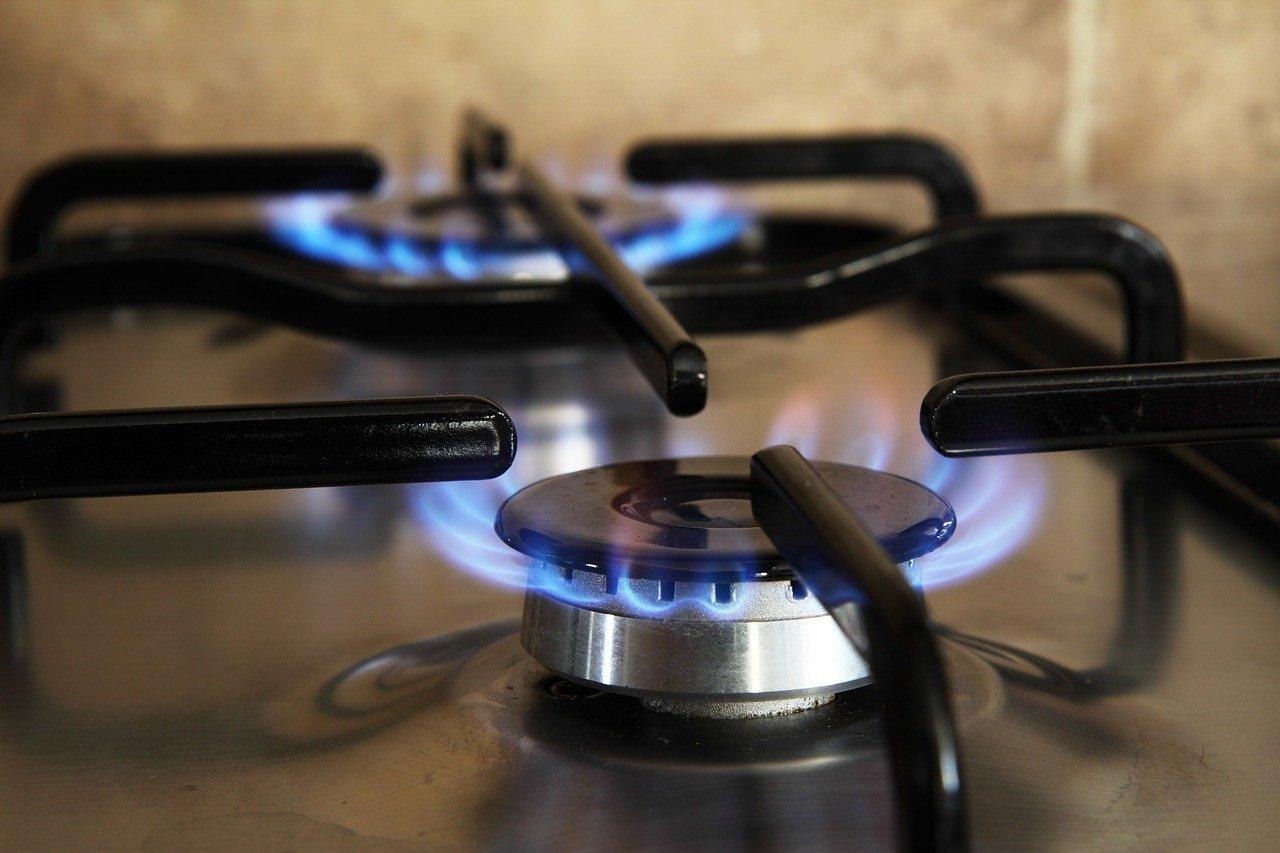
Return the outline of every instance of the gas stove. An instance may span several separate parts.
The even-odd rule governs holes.
[[[1175,266],[1141,226],[1103,214],[986,215],[959,158],[934,140],[904,135],[642,142],[624,159],[629,191],[578,193],[519,153],[506,130],[474,111],[463,119],[456,189],[428,196],[371,195],[383,176],[376,158],[356,150],[86,156],[54,165],[27,184],[9,221],[9,265],[0,284],[3,495],[4,623],[0,749],[10,790],[0,811],[5,846],[308,847],[909,847],[913,849],[1273,846],[1280,660],[1263,639],[1280,628],[1276,550],[1280,519],[1280,376],[1275,359],[1182,361],[1197,328],[1184,320]],[[869,179],[915,180],[929,194],[937,224],[919,233],[853,214],[781,211],[732,192],[751,183]],[[145,222],[69,231],[55,227],[70,206],[105,200],[207,199],[251,195],[262,218],[192,228],[154,211]],[[1055,313],[1001,276],[1029,273],[1040,290],[1065,270],[1103,274],[1121,294],[1124,349],[1113,352],[1092,336],[1094,304]]]
[[[737,717],[785,713],[833,700],[835,693],[867,684],[872,679],[867,663],[842,636],[834,620],[777,551],[752,516],[748,459],[739,457],[687,457],[682,459],[627,463],[562,475],[531,485],[508,500],[499,512],[497,532],[510,546],[534,559],[526,595],[522,642],[528,653],[550,670],[584,685],[641,696],[646,707],[694,716]],[[912,481],[864,468],[823,463],[818,469],[845,503],[857,509],[895,563],[908,565],[946,540],[954,529],[955,513],[943,499]]]

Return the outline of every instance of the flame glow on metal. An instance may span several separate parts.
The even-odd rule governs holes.
[[[601,426],[591,420],[585,406],[563,405],[541,409],[530,416],[510,411],[517,423],[537,423],[536,436],[521,436],[522,446],[511,469],[501,477],[490,481],[421,484],[410,487],[412,508],[421,528],[434,547],[455,568],[490,583],[522,590],[533,585],[559,598],[586,606],[601,605],[609,598],[626,600],[638,611],[661,617],[692,607],[729,619],[742,604],[741,597],[722,602],[710,598],[679,596],[668,602],[643,587],[654,582],[628,578],[624,561],[602,567],[618,577],[616,592],[607,594],[570,583],[555,567],[532,567],[530,558],[507,547],[494,533],[494,523],[501,504],[522,487],[547,477],[620,461],[608,457]]]
[[[968,459],[948,459],[931,450],[917,429],[896,427],[890,395],[882,392],[860,395],[858,405],[838,414],[831,411],[832,404],[823,405],[815,393],[799,392],[783,405],[774,421],[766,444],[790,443],[810,458],[828,459],[894,473],[922,483],[948,500],[957,514],[956,533],[936,551],[915,561],[926,591],[960,583],[994,567],[1019,550],[1037,529],[1047,496],[1042,462],[1034,457],[1008,456]]]
[[[608,426],[584,404],[568,403],[523,412],[507,406],[522,428],[520,451],[510,472],[493,481],[426,484],[411,487],[413,508],[422,529],[434,548],[456,568],[488,582],[523,590],[532,581],[557,586],[547,590],[560,597],[585,596],[580,585],[571,589],[557,572],[530,572],[530,560],[501,543],[492,529],[500,505],[517,490],[542,478],[628,459],[742,453],[777,443],[792,444],[808,457],[888,471],[920,482],[947,498],[957,513],[956,533],[942,548],[915,561],[914,569],[927,590],[964,582],[1002,563],[1021,548],[1038,527],[1046,496],[1043,462],[1031,456],[960,460],[944,459],[929,448],[915,425],[898,419],[915,408],[873,384],[846,398],[816,390],[799,390],[763,421],[772,425],[748,446],[725,446],[703,419],[665,424],[662,436],[648,435],[615,457]],[[366,270],[418,277],[441,274],[464,280],[493,274],[529,278],[554,278],[567,276],[569,270],[553,248],[496,253],[467,238],[430,244],[390,232],[370,235],[341,224],[341,208],[315,197],[297,197],[271,212],[274,233],[281,242],[309,256]],[[715,191],[683,188],[661,194],[674,216],[646,227],[609,235],[627,262],[641,271],[702,254],[740,240],[752,225],[751,215],[736,211]],[[631,604],[658,617],[690,605],[729,615],[735,603],[642,595],[622,576],[616,595],[632,597]],[[612,187],[602,171],[585,183],[594,194],[606,194]],[[417,182],[419,189],[439,190],[441,181],[434,175]],[[605,567],[624,576],[626,565]]]
[[[946,497],[957,513],[956,534],[940,549],[915,561],[914,569],[926,590],[957,584],[991,569],[1018,551],[1038,526],[1045,500],[1045,480],[1041,462],[1033,457],[999,457],[965,460],[945,459],[932,451],[917,432],[896,429],[886,395],[863,396],[857,408],[836,418],[816,394],[798,393],[781,407],[764,444],[791,443],[808,456],[889,471],[914,479]],[[512,412],[518,423],[538,422],[538,435],[522,436],[523,446],[511,471],[493,481],[428,484],[412,487],[413,507],[424,533],[441,555],[459,569],[487,582],[523,589],[531,582],[545,585],[546,592],[589,606],[602,596],[568,583],[558,571],[530,571],[530,559],[509,549],[495,534],[492,526],[502,502],[520,488],[542,478],[621,460],[610,458],[604,428],[593,421],[585,405],[561,405],[528,417]],[[625,564],[604,567],[621,576],[616,593],[638,609],[659,618],[689,606],[729,617],[737,604],[681,597],[666,602],[626,578]],[[668,452],[714,453],[713,437],[698,433],[695,439],[680,434],[667,436]]]

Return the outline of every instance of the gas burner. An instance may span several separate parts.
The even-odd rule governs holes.
[[[315,197],[301,196],[272,209],[271,233],[280,244],[313,260],[370,273],[369,283],[418,284],[425,275],[441,280],[561,280],[569,277],[571,270],[530,211],[530,200],[522,193],[475,190],[427,197],[405,203],[403,198],[369,202],[349,201],[335,208]],[[745,235],[752,221],[746,213],[721,207],[715,197],[697,198],[679,208],[661,197],[616,196],[573,196],[572,203],[590,220],[630,266],[643,271],[677,264],[730,248]]]
[[[532,558],[521,639],[527,651],[546,668],[576,683],[640,697],[649,709],[705,717],[750,717],[786,713],[816,706],[869,681],[869,667],[816,597],[812,596],[753,519],[747,457],[702,457],[625,463],[576,472],[535,483],[510,498],[500,509],[496,531],[510,546]],[[913,561],[944,543],[954,531],[956,516],[946,501],[922,485],[891,474],[829,462],[814,465],[845,503],[855,510],[909,579],[916,580]]]

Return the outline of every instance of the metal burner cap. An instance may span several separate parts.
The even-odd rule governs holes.
[[[725,456],[630,462],[580,471],[540,481],[516,493],[501,508],[496,525],[498,535],[513,548],[532,557],[571,567],[599,570],[625,568],[626,573],[767,574],[785,571],[781,557],[751,514],[748,457]],[[844,501],[865,521],[894,561],[901,564],[934,550],[951,536],[955,523],[954,511],[944,499],[918,483],[887,473],[830,462],[813,463]]]

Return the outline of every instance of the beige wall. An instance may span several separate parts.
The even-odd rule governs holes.
[[[518,143],[527,153],[561,155],[571,174],[592,169],[637,136],[681,132],[817,131],[840,128],[915,128],[948,138],[964,151],[994,210],[1097,206],[1137,219],[1161,234],[1180,262],[1194,312],[1272,351],[1280,317],[1280,4],[1273,0],[1062,0],[910,2],[576,2],[561,0],[452,3],[417,0],[240,1],[236,2],[0,0],[0,201],[7,202],[20,177],[47,158],[80,148],[366,140],[404,170],[426,160],[447,161],[459,106],[478,102],[519,129]]]

